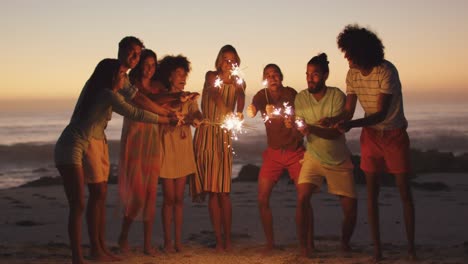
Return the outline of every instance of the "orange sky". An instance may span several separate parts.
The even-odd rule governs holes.
[[[205,72],[213,68],[214,60],[220,47],[226,44],[233,44],[240,54],[246,78],[248,94],[252,94],[260,89],[262,68],[269,63],[277,63],[282,69],[285,76],[284,84],[300,90],[305,89],[305,65],[310,58],[320,52],[325,52],[329,55],[331,73],[327,85],[343,88],[348,64],[336,45],[336,37],[346,24],[355,23],[370,27],[381,37],[386,48],[386,58],[397,66],[407,99],[442,98],[449,100],[460,100],[468,95],[468,30],[467,1],[385,1],[284,1],[280,4],[269,1],[181,1],[162,4],[158,1],[81,1],[77,3],[50,0],[40,1],[19,0],[2,3],[0,14],[0,30],[2,37],[0,46],[2,81],[0,92],[0,101],[11,101],[15,99],[54,99],[63,98],[76,99],[82,87],[99,60],[106,57],[116,57],[118,40],[127,35],[133,35],[142,39],[147,47],[156,51],[160,57],[166,54],[184,54],[192,63],[192,69],[186,89],[194,91],[201,91]]]

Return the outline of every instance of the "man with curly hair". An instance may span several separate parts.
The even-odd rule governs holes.
[[[349,63],[349,69],[346,80],[346,90],[347,94],[344,113],[338,117],[321,120],[324,125],[334,125],[343,131],[348,131],[352,128],[362,127],[361,142],[361,169],[365,172],[368,195],[368,215],[374,246],[374,258],[379,261],[382,257],[379,222],[378,200],[379,190],[379,175],[385,172],[394,174],[402,202],[408,243],[408,255],[410,259],[416,259],[414,242],[415,224],[415,210],[409,181],[410,165],[409,137],[406,130],[408,124],[403,111],[403,102],[401,85],[397,69],[393,64],[384,59],[384,46],[376,34],[368,29],[355,25],[347,25],[337,38],[337,43],[339,48],[344,54]],[[365,117],[352,120],[358,99],[365,112]]]

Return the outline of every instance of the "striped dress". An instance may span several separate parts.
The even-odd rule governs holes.
[[[231,181],[233,156],[231,147],[232,141],[230,134],[220,127],[226,113],[217,107],[214,100],[210,97],[209,88],[205,88],[202,93],[201,108],[204,118],[208,120],[210,124],[203,125],[196,129],[194,137],[194,150],[196,158],[198,172],[192,187],[192,195],[195,196],[203,192],[228,193],[231,191]],[[229,111],[233,112],[237,101],[236,84],[223,84],[219,90],[223,101]]]

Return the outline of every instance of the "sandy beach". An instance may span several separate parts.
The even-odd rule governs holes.
[[[299,256],[295,231],[295,188],[285,181],[280,181],[273,191],[271,202],[274,216],[275,239],[281,247],[268,255],[262,254],[263,234],[256,203],[256,183],[234,182],[232,191],[233,209],[233,237],[234,247],[232,252],[219,254],[214,251],[214,237],[209,220],[206,204],[193,204],[187,194],[185,202],[183,237],[185,244],[184,252],[174,254],[166,254],[162,252],[156,257],[145,256],[142,252],[142,227],[138,221],[131,230],[130,239],[133,250],[122,263],[205,263],[371,263],[372,246],[370,243],[366,211],[366,194],[364,186],[358,185],[358,222],[352,241],[353,250],[350,255],[339,252],[339,234],[341,218],[341,210],[337,198],[324,192],[313,196],[317,251],[313,258],[307,259]],[[16,188],[0,190],[0,204],[2,211],[0,218],[0,263],[70,263],[70,255],[66,228],[68,208],[62,186],[53,186]],[[431,191],[414,189],[416,207],[417,225],[416,235],[419,263],[468,263],[468,229],[466,225],[468,218],[468,178],[466,174],[447,174],[435,173],[422,175],[417,178],[417,182],[432,182],[444,179],[450,189],[444,191]],[[406,247],[399,198],[396,189],[392,187],[383,187],[380,198],[382,238],[385,258],[381,263],[409,263],[405,259]],[[117,195],[117,185],[109,185],[107,218],[107,241],[112,250],[117,251],[116,242],[121,223]],[[153,237],[155,247],[162,247],[162,235],[160,214],[161,192],[158,191],[158,212]],[[86,252],[89,247],[86,233],[83,229],[83,245]]]

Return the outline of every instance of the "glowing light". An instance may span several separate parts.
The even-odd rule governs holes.
[[[272,115],[277,116],[281,116],[282,108],[274,108],[273,113],[272,111]]]
[[[237,63],[233,63],[235,64],[232,64],[232,70],[231,68],[230,73],[231,79],[233,76],[236,80],[236,82],[238,85],[242,85],[244,82],[244,74],[242,70],[239,67]]]
[[[221,88],[221,87],[223,84],[223,82],[219,76],[217,76],[214,83],[214,87]]]
[[[226,131],[232,132],[231,133],[231,138],[235,140],[238,140],[238,134],[242,134],[243,132],[243,124],[244,120],[241,120],[236,114],[232,113],[226,116],[221,125],[221,129],[222,128]]]
[[[297,127],[297,128],[301,128],[305,127],[305,123],[304,119],[297,117],[296,116],[295,123]]]
[[[288,116],[292,116],[293,114],[293,110],[292,106],[289,105],[289,102],[284,102],[283,104],[285,117],[287,118]]]
[[[267,79],[266,79],[262,81],[262,86],[263,88],[267,88],[268,87],[268,83]]]

